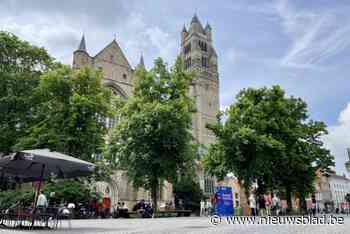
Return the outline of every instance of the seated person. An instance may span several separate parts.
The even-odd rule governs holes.
[[[129,212],[127,205],[123,202],[122,201],[121,205],[120,209],[119,207],[120,217],[129,218],[128,210]]]

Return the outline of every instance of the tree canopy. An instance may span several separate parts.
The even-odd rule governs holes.
[[[34,89],[34,97],[38,103],[33,123],[15,147],[17,150],[29,148],[47,148],[74,156],[85,160],[92,161],[92,155],[100,152],[104,146],[107,130],[103,120],[104,118],[113,116],[112,99],[111,91],[102,85],[102,75],[100,71],[96,71],[86,68],[79,70],[72,70],[71,68],[63,66],[46,73],[42,75],[38,87]]]
[[[39,48],[19,39],[18,37],[8,32],[0,31],[0,133],[0,153],[7,154],[12,151],[12,147],[16,144],[19,138],[22,137],[25,131],[31,123],[34,112],[34,108],[35,104],[32,98],[33,90],[39,85],[39,78],[42,73],[51,69],[56,65],[53,58],[48,54],[44,48]]]
[[[181,60],[179,58],[170,71],[160,58],[155,61],[154,66],[149,72],[140,67],[137,73],[138,80],[135,85],[134,95],[125,102],[120,105],[119,109],[120,121],[115,127],[112,134],[107,154],[111,162],[118,167],[126,171],[129,179],[135,187],[142,187],[151,191],[152,197],[155,207],[157,207],[157,194],[159,186],[163,180],[174,182],[179,172],[183,168],[188,166],[188,164],[193,162],[193,149],[191,143],[192,139],[191,130],[191,115],[194,111],[194,102],[188,95],[189,87],[192,76],[183,72]]]
[[[243,89],[237,96],[236,102],[231,105],[227,112],[227,118],[224,123],[220,115],[216,124],[207,126],[216,134],[217,142],[212,145],[204,160],[204,164],[209,172],[220,177],[232,171],[242,182],[248,192],[251,184],[257,180],[260,194],[266,191],[272,192],[275,188],[286,192],[289,205],[291,205],[291,193],[294,192],[302,198],[311,191],[316,172],[319,168],[322,172],[335,163],[328,150],[324,148],[320,137],[327,133],[325,123],[313,121],[308,118],[307,105],[302,99],[293,97],[286,97],[285,92],[278,86],[274,86],[270,89],[266,88],[252,89],[254,88]]]

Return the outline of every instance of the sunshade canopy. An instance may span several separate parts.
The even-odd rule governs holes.
[[[0,158],[0,176],[17,180],[24,182],[38,181],[38,180],[50,178],[72,178],[86,176],[90,175],[95,170],[95,164],[88,162],[60,153],[51,151],[47,149],[35,149],[33,150],[25,150]]]

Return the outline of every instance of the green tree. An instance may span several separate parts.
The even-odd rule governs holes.
[[[173,187],[173,191],[175,198],[175,203],[177,203],[180,199],[182,200],[184,205],[184,209],[190,210],[193,212],[198,212],[200,209],[200,202],[204,197],[203,193],[200,187],[198,180],[194,179],[197,177],[192,174],[185,174],[187,175],[180,176],[177,180]]]
[[[348,193],[345,195],[345,199],[349,206],[350,206],[350,193]]]
[[[320,137],[327,133],[325,124],[321,122],[314,122],[308,118],[306,103],[299,98],[286,97],[284,91],[278,86],[274,86],[270,89],[265,88],[255,89],[250,88],[242,90],[237,97],[237,101],[231,105],[227,113],[227,120],[222,123],[220,115],[217,124],[207,126],[217,135],[217,141],[210,149],[204,160],[205,167],[213,174],[220,176],[232,172],[237,176],[248,192],[252,183],[257,181],[259,186],[259,193],[276,189],[283,189],[286,194],[288,204],[291,208],[291,198],[294,191],[302,200],[311,190],[317,169],[323,171],[333,164],[333,158],[324,147]]]
[[[20,39],[11,33],[0,31],[0,133],[0,153],[7,154],[12,151],[12,147],[16,144],[18,139],[22,136],[30,125],[35,111],[35,102],[32,98],[33,90],[39,85],[39,78],[42,73],[52,68],[55,64],[45,49],[36,47]]]
[[[175,182],[178,174],[184,167],[193,162],[194,153],[191,144],[192,138],[191,131],[191,113],[194,112],[194,103],[188,95],[190,82],[191,82],[192,76],[184,72],[182,68],[181,59],[177,60],[173,68],[169,71],[163,61],[159,57],[155,62],[154,68],[149,71],[141,68],[137,71],[138,80],[135,86],[134,95],[128,99],[126,103],[122,104],[119,112],[121,119],[114,129],[110,141],[110,146],[107,152],[112,163],[127,172],[128,177],[135,187],[142,187],[150,190],[154,206],[157,207],[157,199],[158,189],[164,180],[171,182]]]
[[[55,182],[51,182],[46,185],[43,192],[49,199],[50,205],[55,204],[59,204],[63,201],[64,202],[72,202],[76,204],[80,203],[87,204],[92,197],[93,196],[93,192],[89,186],[85,184],[81,181],[70,179],[72,180],[59,180]]]
[[[9,189],[9,190],[4,191],[0,191],[0,208],[1,210],[5,210],[9,208],[13,208],[17,205],[21,204],[25,206],[30,206],[33,201],[34,196],[34,192],[32,191],[25,191]]]
[[[110,90],[104,87],[102,83],[102,76],[101,72],[92,70],[87,68],[80,70],[73,70],[68,67],[61,67],[42,75],[40,81],[39,85],[34,91],[34,96],[39,104],[37,110],[32,126],[28,129],[27,134],[21,138],[15,149],[40,148],[46,148],[68,154],[84,160],[93,161],[92,155],[100,153],[105,143],[105,137],[107,133],[106,127],[103,121],[104,118],[113,116],[112,97]]]

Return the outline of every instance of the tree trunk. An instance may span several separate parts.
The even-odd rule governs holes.
[[[151,196],[153,204],[153,210],[154,214],[157,212],[158,208],[157,203],[157,199],[158,185],[158,181],[157,179],[152,183]]]
[[[292,208],[292,194],[290,186],[286,186],[286,193],[287,207],[288,205],[287,210],[288,215],[291,212]]]
[[[306,211],[307,209],[305,196],[301,195],[300,195],[299,199],[300,209],[301,214],[306,214]]]

